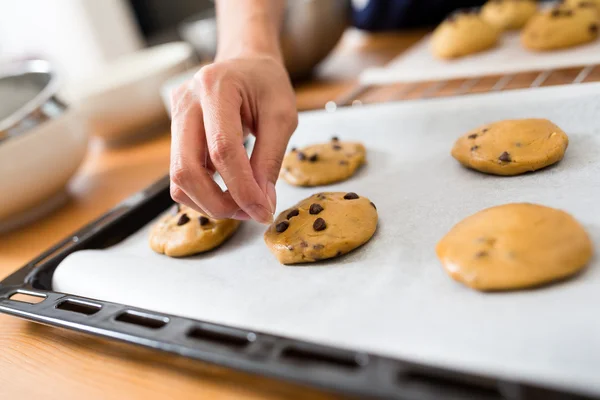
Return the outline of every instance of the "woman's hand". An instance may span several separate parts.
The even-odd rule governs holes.
[[[297,125],[297,116],[294,93],[279,53],[275,27],[269,27],[269,1],[255,0],[266,7],[263,14],[257,13],[255,8],[237,18],[249,17],[251,22],[258,24],[251,33],[255,46],[245,44],[243,32],[239,41],[233,40],[236,36],[229,31],[230,37],[220,37],[220,49],[215,63],[201,68],[191,81],[181,87],[174,93],[172,101],[172,134],[170,174],[171,178],[171,194],[174,200],[215,218],[253,219],[262,223],[271,223],[276,205],[275,185],[288,142]],[[243,145],[244,133],[250,131],[257,137],[250,160]],[[221,1],[221,7],[232,7],[226,15],[232,15],[244,2]],[[213,179],[214,171],[219,173],[227,187],[224,193]]]
[[[286,72],[280,61],[269,56],[257,55],[249,55],[219,62],[201,68],[191,82],[179,88],[174,95],[172,112],[171,193],[174,200],[215,218],[253,219],[262,223],[270,223],[276,206],[275,185],[288,142],[297,125],[297,116],[294,94]],[[256,141],[250,160],[243,145],[245,129],[255,134]],[[220,174],[228,189],[224,193],[212,178],[215,171]]]

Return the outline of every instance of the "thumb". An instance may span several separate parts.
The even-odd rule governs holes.
[[[259,118],[259,123],[255,134],[256,140],[250,162],[256,180],[260,188],[264,192],[268,199],[273,212],[275,212],[276,204],[276,195],[275,184],[279,176],[281,166],[289,140],[297,125],[297,114],[295,110],[291,112],[281,113],[278,117],[266,117]]]

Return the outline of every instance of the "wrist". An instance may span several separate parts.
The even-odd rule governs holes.
[[[219,45],[215,60],[216,61],[222,61],[239,58],[271,58],[283,64],[283,59],[281,51],[279,47],[279,43],[272,44],[268,43],[263,43],[240,41],[242,42]]]
[[[221,0],[217,2],[218,28],[218,46],[216,60],[223,60],[244,57],[269,57],[282,61],[279,37],[283,13],[282,0],[256,0],[239,2],[238,0]],[[279,5],[279,7],[272,6]]]

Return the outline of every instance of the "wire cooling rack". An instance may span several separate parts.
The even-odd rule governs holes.
[[[472,78],[434,81],[376,85],[358,85],[335,100],[335,105],[340,106],[357,105],[368,103],[422,99],[466,95],[471,94],[548,86],[574,84],[600,81],[600,69],[598,65],[583,66],[571,68],[528,72]]]

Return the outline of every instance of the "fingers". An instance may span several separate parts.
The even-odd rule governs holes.
[[[176,92],[173,99],[172,118],[172,134],[170,171],[171,183],[171,194],[174,200],[186,205],[213,218],[230,218],[240,209],[230,196],[224,193],[212,178],[212,174],[207,168],[208,153],[203,122],[203,114],[200,105],[186,86],[182,86]]]
[[[258,185],[254,177],[246,151],[243,145],[243,130],[241,116],[242,97],[238,89],[233,83],[231,79],[225,79],[209,66],[202,69],[195,78],[195,90],[200,96],[204,117],[204,127],[206,131],[206,141],[210,158],[213,164],[225,183],[232,198],[239,207],[256,221],[267,224],[272,222],[274,210],[265,194]]]
[[[274,112],[266,112],[260,116],[256,136],[256,140],[250,162],[256,179],[259,186],[268,197],[274,208],[276,204],[276,199],[275,184],[279,176],[281,166],[290,137],[296,128],[298,122],[295,107],[282,108]]]
[[[172,183],[171,182],[170,189],[170,193],[171,197],[174,201],[178,203],[186,206],[192,209],[205,215],[209,215],[205,211],[193,202],[185,193],[182,189]]]

